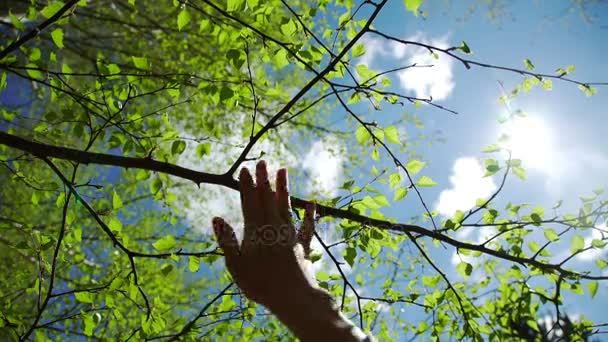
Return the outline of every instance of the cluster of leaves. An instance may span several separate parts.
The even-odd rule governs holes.
[[[410,335],[502,338],[514,335],[513,321],[525,321],[534,330],[541,303],[551,303],[558,312],[563,299],[562,289],[594,295],[603,277],[593,270],[569,270],[563,263],[585,250],[605,248],[606,239],[594,240],[588,247],[579,232],[596,228],[597,222],[608,217],[607,202],[599,192],[584,201],[580,214],[547,216],[542,208],[528,209],[526,204],[509,204],[502,212],[492,204],[499,191],[467,213],[460,212],[441,224],[425,204],[421,189],[438,185],[425,172],[426,161],[415,153],[414,138],[406,142],[395,125],[381,126],[359,114],[358,103],[369,102],[376,111],[388,106],[419,108],[423,105],[451,112],[430,100],[393,92],[388,71],[378,72],[353,61],[366,53],[360,38],[367,32],[395,42],[422,46],[441,58],[455,58],[467,67],[499,68],[464,58],[472,51],[466,43],[446,49],[415,42],[406,42],[372,28],[372,23],[387,2],[248,0],[158,1],[153,5],[135,1],[34,1],[6,14],[11,22],[0,29],[0,107],[0,227],[2,231],[0,257],[0,334],[16,340],[71,340],[80,338],[122,340],[271,339],[290,333],[264,310],[242,297],[224,270],[214,239],[192,228],[176,191],[185,197],[193,193],[192,183],[237,189],[233,175],[261,142],[299,152],[289,142],[332,134],[349,143],[349,133],[327,124],[333,116],[318,114],[327,111],[341,112],[355,127],[350,156],[370,155],[372,164],[387,158],[395,163],[396,172],[371,168],[372,180],[363,186],[351,179],[342,185],[340,196],[319,204],[319,214],[335,224],[337,242],[316,236],[335,267],[317,272],[317,281],[338,299],[342,310],[384,341]],[[476,284],[451,280],[430,256],[430,241],[455,247],[462,256],[479,257],[480,263],[463,261],[457,268],[465,279],[477,269],[486,269],[487,277]],[[383,214],[383,207],[419,201],[425,209],[409,223],[399,223]],[[496,235],[480,243],[457,240],[455,231],[480,225],[494,227]],[[543,82],[553,79],[587,85],[567,78],[570,68],[555,75],[536,74],[529,60],[524,70],[503,68]],[[497,159],[485,160],[488,176],[502,170],[524,178],[522,163],[509,159],[503,167]],[[571,253],[562,263],[551,260],[551,248],[569,237]],[[430,319],[412,323],[400,311],[428,313]],[[204,166],[204,173],[177,165],[193,158]],[[405,0],[405,8],[418,16],[422,0]],[[417,129],[424,127],[418,116],[406,114],[403,119]],[[378,308],[390,304],[389,314],[397,328],[389,326]],[[534,230],[544,232],[544,245],[529,239]],[[591,332],[590,321],[573,322],[580,331]],[[387,197],[376,184],[388,184],[394,195]],[[396,147],[412,158],[403,162],[394,153]],[[364,295],[362,288],[379,290],[377,294]],[[500,144],[486,148],[486,152],[499,152]],[[222,155],[220,172],[211,169]],[[302,207],[304,200],[293,197],[294,206]],[[599,259],[597,272],[606,268],[606,262]],[[354,270],[351,276],[344,269],[346,264]]]

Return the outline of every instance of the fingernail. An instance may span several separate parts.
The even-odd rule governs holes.
[[[251,180],[251,176],[248,169],[245,167],[243,167],[240,172],[239,175],[239,180],[244,180],[249,182]]]
[[[260,160],[256,166],[256,180],[258,185],[268,183],[268,175],[266,162],[264,160]]]

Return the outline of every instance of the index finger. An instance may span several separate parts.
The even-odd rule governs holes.
[[[261,207],[256,195],[253,179],[248,169],[244,167],[241,169],[239,177],[239,184],[242,210],[244,221],[244,241],[248,241],[248,239],[255,235],[257,226],[262,223],[260,215],[261,211]]]

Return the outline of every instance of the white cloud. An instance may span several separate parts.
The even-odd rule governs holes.
[[[375,61],[378,56],[388,56],[390,52],[382,39],[372,38],[368,36],[364,36],[362,40],[366,51],[364,55],[359,58],[359,64],[364,64],[371,68]]]
[[[416,63],[418,65],[432,65],[432,67],[418,68],[414,67],[403,70],[397,73],[400,84],[405,90],[413,91],[418,98],[431,98],[436,101],[445,99],[450,95],[455,85],[452,72],[453,64],[453,59],[446,56],[440,56],[436,59],[427,49],[419,47],[405,46],[402,44],[393,44],[392,57],[399,59],[407,59],[407,62],[400,64],[407,65]],[[441,48],[449,47],[446,36],[436,39],[429,39],[420,33],[412,37],[405,40],[416,41]]]
[[[436,208],[439,213],[447,217],[451,217],[457,209],[464,211],[473,208],[477,199],[489,197],[497,187],[491,177],[483,177],[485,173],[484,169],[477,159],[472,157],[460,157],[454,163],[452,173],[449,180],[452,184],[452,188],[445,190],[440,193]]]
[[[374,38],[364,37],[363,42],[367,51],[359,60],[359,64],[364,64],[373,69],[373,64],[376,64],[378,56],[397,62],[400,67],[413,64],[432,66],[430,67],[413,67],[396,73],[400,85],[404,90],[413,92],[417,98],[427,98],[432,97],[436,102],[447,98],[453,90],[455,85],[453,78],[453,59],[447,56],[440,56],[436,58],[425,48],[405,45],[398,42],[390,41]],[[430,39],[421,32],[405,40],[428,44],[440,48],[448,48],[447,36]]]
[[[324,140],[316,141],[311,147],[302,162],[302,166],[308,174],[310,184],[308,189],[310,193],[317,194],[322,196],[333,197],[337,195],[338,188],[342,181],[344,155],[340,152],[343,148],[338,139],[334,136],[327,136]]]

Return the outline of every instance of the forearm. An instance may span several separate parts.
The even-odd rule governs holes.
[[[365,341],[366,335],[341,314],[334,306],[329,295],[318,289],[311,288],[304,291],[300,291],[293,297],[289,300],[289,305],[280,305],[274,306],[271,310],[292,332],[304,342],[311,341],[343,341],[347,342],[354,341]]]

